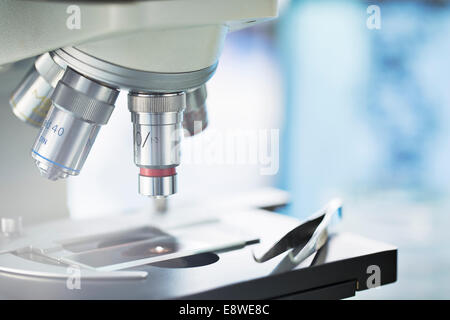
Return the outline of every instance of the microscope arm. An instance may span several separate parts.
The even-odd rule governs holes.
[[[277,0],[182,0],[160,1],[99,2],[77,1],[72,2],[54,1],[0,0],[0,41],[3,45],[0,54],[0,65],[16,61],[67,46],[75,46],[85,53],[106,61],[125,67],[144,71],[161,72],[185,72],[203,69],[212,65],[217,61],[227,32],[252,25],[277,15]],[[79,7],[80,29],[71,29],[66,26],[74,13],[71,8],[75,5]]]

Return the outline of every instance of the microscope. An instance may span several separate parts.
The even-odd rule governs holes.
[[[16,117],[39,130],[31,149],[31,156],[42,177],[52,180],[68,179],[80,174],[98,134],[111,117],[120,91],[128,92],[128,106],[133,127],[134,162],[138,169],[138,194],[160,200],[177,193],[177,167],[181,164],[180,145],[183,137],[196,135],[207,127],[206,83],[214,75],[227,33],[252,26],[277,16],[277,0],[214,0],[62,1],[0,0],[0,41],[5,44],[0,52],[0,66],[36,56],[35,63],[12,94],[9,102]],[[322,251],[301,263],[289,264],[282,256],[263,263],[254,257],[254,245],[271,243],[300,223],[297,219],[273,213],[270,209],[287,203],[286,193],[272,191],[258,197],[265,199],[264,205],[248,201],[244,208],[214,206],[150,217],[146,213],[88,221],[58,221],[21,230],[20,221],[3,221],[0,242],[0,287],[15,289],[0,293],[0,297],[32,298],[33,292],[43,292],[45,298],[89,299],[98,298],[140,298],[161,299],[192,298],[247,299],[323,297],[324,288],[329,288],[327,295],[340,298],[368,288],[365,271],[368,265],[383,266],[382,285],[396,280],[396,248],[348,234],[331,237]]]
[[[13,112],[20,119],[40,130],[30,152],[42,176],[52,181],[79,175],[102,126],[107,125],[120,90],[128,91],[128,106],[133,124],[134,162],[139,169],[138,188],[140,194],[152,197],[167,197],[177,192],[177,167],[180,163],[181,135],[195,135],[207,126],[206,96],[206,83],[214,74],[227,32],[249,26],[277,16],[277,0],[229,1],[196,1],[138,1],[99,3],[82,2],[77,5],[67,5],[64,1],[52,2],[2,1],[3,22],[20,25],[20,32],[12,26],[7,29],[11,31],[9,44],[0,56],[0,65],[35,55],[40,55],[31,69],[10,99]],[[19,12],[24,18],[8,16],[12,10]],[[30,13],[34,19],[26,19]]]

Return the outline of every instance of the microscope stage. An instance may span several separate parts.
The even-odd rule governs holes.
[[[364,290],[371,286],[372,267],[377,266],[381,270],[380,285],[396,282],[397,249],[393,246],[346,233],[332,234],[325,246],[298,266],[285,267],[286,255],[281,255],[264,263],[256,263],[252,254],[273,243],[286,232],[299,224],[300,220],[259,209],[229,209],[212,217],[208,209],[209,216],[187,217],[175,226],[172,219],[167,224],[165,218],[153,219],[153,226],[149,226],[149,215],[131,215],[93,222],[82,222],[62,221],[29,229],[29,238],[18,241],[15,245],[3,243],[0,259],[0,298],[32,299],[36,298],[55,299],[265,299],[342,298],[352,296],[359,290]],[[16,249],[15,254],[10,253],[14,246],[23,247],[32,235],[42,234],[43,230],[56,230],[53,242],[48,239],[36,237],[35,247],[47,248],[36,253],[38,257],[69,253],[60,261],[41,261]],[[82,266],[79,275],[79,289],[67,285],[76,264]],[[83,235],[74,240],[69,231],[78,230],[79,234],[87,233],[94,225],[98,227],[97,236]],[[195,238],[204,240],[202,246],[189,240]],[[71,241],[61,241],[60,235],[64,235]],[[124,226],[136,225],[134,229]],[[116,228],[122,224],[122,230]]]

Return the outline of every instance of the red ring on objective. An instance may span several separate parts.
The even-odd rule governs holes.
[[[176,168],[174,167],[175,168],[157,169],[152,169],[144,168],[140,168],[140,175],[150,177],[160,177],[171,176],[176,174]]]

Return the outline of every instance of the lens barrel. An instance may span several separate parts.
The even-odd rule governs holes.
[[[85,77],[68,67],[62,78],[58,83],[51,97],[53,103],[43,124],[32,150],[32,155],[42,175],[51,180],[55,180],[65,178],[69,175],[78,175],[81,170],[99,131],[101,126],[107,123],[114,109],[114,105],[119,93],[118,89],[112,88]]]
[[[55,62],[49,53],[45,53],[36,59],[35,63],[17,88],[13,93],[9,101],[15,115],[21,120],[33,126],[40,128],[51,106],[51,101],[50,96],[53,90],[64,73],[64,69]]]
[[[186,91],[186,109],[184,113],[183,122],[183,126],[186,131],[185,135],[189,136],[193,136],[205,130],[208,124],[207,109],[206,104],[207,94],[206,85],[204,84],[196,88],[190,89]]]
[[[134,160],[136,165],[140,168],[139,181],[139,193],[146,196],[163,197],[171,195],[177,192],[176,168],[180,163],[180,145],[182,137],[182,128],[183,114],[186,104],[186,96],[184,92],[170,93],[142,93],[130,92],[128,96],[128,106],[130,111],[133,124],[134,138]]]

